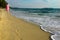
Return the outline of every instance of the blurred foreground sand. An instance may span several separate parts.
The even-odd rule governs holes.
[[[4,10],[6,9],[0,9],[0,40],[49,40],[49,38],[50,34],[41,30],[39,26],[36,25],[25,21],[21,19],[19,19],[13,16],[10,16],[12,15]]]

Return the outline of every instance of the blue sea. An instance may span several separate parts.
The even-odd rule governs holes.
[[[21,18],[29,22],[32,22],[38,25],[40,25],[41,29],[47,32],[49,32],[55,35],[60,35],[60,9],[58,8],[59,9],[55,8],[11,8],[10,11],[12,15],[18,17],[16,18]],[[57,39],[58,38],[56,37],[53,39]],[[52,39],[53,37],[54,37],[53,35]],[[59,37],[58,39],[59,40]]]

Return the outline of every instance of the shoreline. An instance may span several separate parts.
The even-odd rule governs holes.
[[[46,32],[41,29],[39,25],[34,24],[30,22],[28,22],[23,19],[17,18],[14,16],[10,15],[10,13],[5,11],[4,8],[0,13],[2,13],[0,17],[1,17],[0,24],[0,29],[1,37],[0,35],[1,39],[0,40],[50,40],[50,39],[49,36],[50,38],[50,33]]]

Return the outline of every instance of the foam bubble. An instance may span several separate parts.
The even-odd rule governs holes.
[[[53,35],[50,37],[54,40],[60,40],[60,35],[55,35],[57,34]]]

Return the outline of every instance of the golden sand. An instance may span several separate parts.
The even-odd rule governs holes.
[[[36,25],[25,21],[21,19],[19,19],[15,17],[10,15],[11,14],[7,12],[3,9],[0,9],[0,40],[49,40],[49,38],[50,34],[41,30],[39,26]]]

